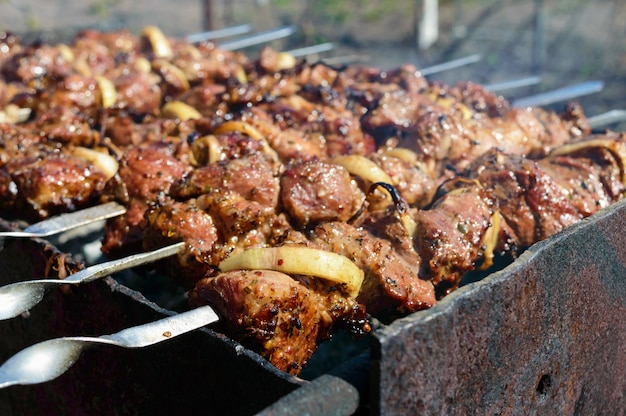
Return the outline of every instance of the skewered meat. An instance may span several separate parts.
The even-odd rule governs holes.
[[[505,99],[469,82],[451,86],[428,82],[413,65],[387,71],[369,67],[336,68],[320,63],[297,62],[284,54],[265,48],[254,61],[241,53],[223,51],[210,42],[197,45],[165,38],[156,28],[148,27],[138,38],[126,32],[104,33],[85,31],[70,45],[24,45],[8,34],[0,42],[0,144],[0,205],[3,215],[33,219],[111,199],[125,203],[127,214],[108,222],[102,250],[111,257],[158,247],[182,239],[187,247],[176,257],[160,263],[162,269],[188,290],[192,307],[207,303],[215,304],[223,318],[223,331],[259,352],[280,369],[297,375],[319,343],[341,328],[358,335],[368,332],[367,312],[384,320],[429,307],[459,285],[464,276],[478,269],[489,269],[497,256],[515,257],[532,244],[624,197],[625,138],[620,133],[588,138],[589,128],[581,108],[570,104],[561,115],[540,109],[512,109]]]
[[[360,220],[360,226],[356,227],[345,222],[330,221],[317,226],[309,234],[287,237],[287,242],[311,245],[350,257],[365,273],[365,279],[356,300],[364,305],[369,312],[381,317],[392,311],[404,313],[428,307],[435,303],[435,287],[440,297],[457,287],[463,276],[487,263],[494,252],[514,256],[532,244],[553,234],[623,197],[626,187],[623,180],[626,143],[622,137],[596,138],[557,148],[551,156],[537,161],[516,155],[508,155],[494,149],[475,162],[464,175],[443,184],[441,194],[429,208],[415,212],[416,232],[408,245],[401,242],[404,232],[390,231],[380,218],[388,219],[394,216],[375,214]],[[229,272],[199,282],[191,294],[195,303],[210,302],[217,297],[223,302],[237,303],[237,292],[226,293],[214,286],[216,279],[228,279]],[[300,357],[292,367],[272,358],[272,349],[257,345],[258,350],[281,369],[292,370],[307,359]],[[251,330],[250,324],[246,323],[239,327]],[[592,209],[585,201],[596,201]]]
[[[200,281],[190,296],[191,306],[199,306],[208,302],[216,306],[218,310],[225,318],[226,331],[256,350],[261,350],[266,358],[284,371],[296,374],[302,369],[320,342],[328,338],[330,333],[347,322],[356,327],[355,331],[368,331],[367,315],[362,307],[352,300],[345,298],[332,289],[315,280],[302,277],[293,277],[277,272],[265,270],[260,271],[234,271]]]
[[[292,219],[305,226],[311,223],[327,222],[336,220],[345,222],[355,215],[363,202],[364,196],[356,183],[342,166],[314,161],[310,161],[289,166],[281,177],[281,199],[283,207],[289,214]]]

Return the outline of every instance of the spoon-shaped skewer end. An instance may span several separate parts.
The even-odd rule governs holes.
[[[60,285],[85,283],[105,277],[113,273],[158,260],[176,254],[184,247],[183,241],[150,252],[142,253],[92,266],[69,276],[65,279],[45,279],[25,281],[11,284],[0,288],[0,320],[13,318],[29,310],[42,300],[47,287]]]
[[[19,384],[24,385],[41,383],[53,380],[65,372],[76,362],[84,348],[96,345],[110,345],[126,348],[141,348],[168,340],[218,321],[219,317],[210,306],[205,306],[145,324],[128,328],[113,334],[96,337],[72,337],[58,338],[38,343],[23,350],[12,357],[0,366],[0,389]]]
[[[43,299],[45,291],[45,286],[41,284],[30,284],[26,281],[5,286],[0,288],[0,320],[6,320],[17,316],[29,310]]]
[[[82,342],[78,341],[73,342],[66,340],[53,339],[36,344],[21,351],[4,363],[0,369],[0,388],[16,385],[22,385],[42,383],[57,378],[73,365],[86,345]],[[54,354],[50,353],[52,349],[56,352]]]

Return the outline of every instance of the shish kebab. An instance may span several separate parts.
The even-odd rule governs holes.
[[[588,130],[580,108],[571,107],[561,116],[538,109],[512,110],[506,101],[468,83],[451,88],[427,82],[409,65],[393,71],[348,68],[340,70],[325,65],[295,64],[268,49],[247,69],[220,67],[205,86],[196,76],[187,87],[177,76],[160,85],[167,100],[161,111],[170,118],[155,120],[153,114],[136,122],[125,114],[97,124],[103,135],[47,135],[84,145],[104,140],[108,151],[120,150],[119,169],[106,181],[129,209],[121,222],[112,221],[103,248],[114,256],[117,250],[144,250],[178,239],[187,243],[174,268],[184,271],[175,277],[191,288],[192,306],[210,301],[222,312],[229,334],[251,346],[283,370],[297,374],[319,342],[343,326],[357,333],[368,332],[367,313],[400,314],[430,306],[436,301],[435,286],[442,295],[457,284],[458,276],[484,262],[498,247],[512,254],[530,240],[495,222],[508,224],[506,216],[495,213],[496,202],[487,186],[463,187],[462,175],[496,146],[539,159],[570,142],[586,137]],[[330,252],[360,263],[356,269],[347,265],[337,276],[303,277],[303,266],[283,271],[285,248],[313,252],[337,266]],[[483,208],[475,210],[475,222],[445,222],[429,229],[428,224],[448,217],[449,204],[432,202],[434,197],[466,196],[470,201],[479,195]],[[431,239],[430,229],[441,231],[446,224],[471,237],[459,257],[447,258],[440,249],[445,239]],[[85,113],[98,114],[91,104],[72,101],[70,92],[52,88],[45,98],[65,99]],[[341,204],[314,186],[298,188],[315,174],[323,187],[330,184]],[[614,154],[621,155],[618,138],[610,136],[582,149],[617,148]],[[164,78],[177,72],[153,56],[154,69]],[[138,107],[116,98],[105,108],[114,113],[116,104],[136,115]],[[182,43],[172,59],[184,68],[182,57],[196,55]],[[253,260],[270,271],[236,271]],[[356,253],[364,246],[378,259],[359,259]],[[45,114],[51,107],[45,99],[32,108]],[[266,290],[278,291],[279,297],[264,305]],[[233,313],[232,306],[253,307],[242,316]],[[320,205],[311,207],[305,197],[311,191]],[[498,228],[504,240],[483,235]],[[436,193],[453,183],[458,185],[441,196]],[[434,243],[425,248],[413,245],[430,239]],[[265,193],[245,181],[263,184]],[[524,141],[506,142],[504,135]],[[240,172],[244,183],[231,178]],[[536,173],[517,176],[544,178]],[[284,211],[276,215],[279,200]],[[200,240],[192,233],[204,230]],[[399,272],[396,279],[388,277],[392,271]],[[134,181],[142,175],[151,181]],[[481,235],[493,244],[482,243]],[[365,270],[362,285],[359,272]],[[215,114],[210,120],[202,114]]]

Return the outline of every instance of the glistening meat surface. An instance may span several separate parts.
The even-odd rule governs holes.
[[[198,44],[167,38],[154,27],[148,27],[137,37],[125,31],[110,33],[83,30],[70,45],[26,45],[10,34],[0,37],[0,208],[4,217],[32,220],[114,199],[126,206],[127,213],[108,222],[102,251],[110,257],[147,250],[181,240],[187,245],[180,255],[157,265],[190,293],[190,306],[211,303],[222,313],[222,331],[263,355],[279,368],[297,375],[318,345],[342,327],[358,335],[369,331],[368,313],[384,321],[432,306],[474,271],[488,272],[497,259],[514,258],[526,248],[624,197],[626,155],[623,134],[591,135],[581,107],[571,103],[561,113],[535,108],[515,109],[504,99],[469,81],[450,86],[428,80],[412,65],[387,70],[365,66],[333,67],[320,62],[299,61],[266,47],[255,58],[221,49],[209,41]],[[304,259],[273,258],[266,253],[305,247],[330,262],[322,270]],[[288,275],[277,270],[285,260],[296,260]],[[220,268],[237,258],[240,270]]]

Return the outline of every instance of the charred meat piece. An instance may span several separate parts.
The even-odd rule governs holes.
[[[214,259],[216,251],[214,247],[220,240],[220,234],[211,215],[191,201],[187,203],[169,201],[151,205],[142,217],[145,222],[141,224],[142,234],[142,249],[147,250],[152,250],[177,241],[185,241],[185,248],[175,257],[162,261],[165,271],[175,281],[186,289],[192,288],[198,280],[213,273],[221,259]]]
[[[362,227],[354,227],[342,222],[327,222],[317,227],[313,230],[309,239],[317,247],[346,256],[365,272],[365,279],[357,300],[365,305],[367,310],[372,314],[395,313],[407,313],[433,306],[436,302],[432,283],[419,277],[420,258],[415,251],[398,252],[388,240],[375,236]]]
[[[52,80],[62,78],[72,72],[71,66],[69,61],[59,48],[49,45],[38,45],[24,46],[16,50],[10,56],[6,56],[2,64],[1,73],[3,77],[6,81],[22,84],[30,84],[40,88],[44,87]]]
[[[119,217],[109,220],[102,246],[102,251],[109,256],[116,257],[141,250],[142,231],[141,222],[150,203],[157,200],[157,197],[167,195],[172,184],[181,178],[190,167],[186,164],[172,155],[175,150],[171,145],[165,142],[152,142],[142,146],[130,147],[124,154],[121,160],[118,175],[107,184],[109,194],[128,205],[127,213]]]
[[[442,87],[446,92],[438,95],[448,95],[462,103],[477,113],[485,113],[490,117],[497,117],[502,116],[511,109],[509,102],[503,97],[492,93],[486,90],[482,85],[467,81],[460,82],[451,88]]]
[[[519,247],[525,248],[558,232],[581,219],[581,215],[576,208],[561,190],[553,178],[544,171],[537,162],[518,156],[506,155],[495,150],[480,158],[472,167],[470,177],[474,178],[486,188],[492,190],[497,200],[497,206],[506,222],[514,231]]]
[[[414,152],[407,149],[396,148],[389,151],[382,151],[368,155],[368,158],[377,164],[384,172],[388,174],[394,186],[405,200],[412,206],[422,207],[426,206],[431,202],[436,190],[439,179],[434,171],[419,161],[419,156]]]
[[[176,199],[184,200],[215,192],[230,191],[236,192],[248,200],[255,201],[264,206],[275,208],[278,203],[279,181],[274,175],[272,167],[261,153],[254,153],[247,156],[230,160],[219,161],[193,170],[172,185],[171,194]]]
[[[281,200],[284,208],[297,223],[303,226],[328,221],[346,221],[356,214],[363,202],[364,196],[357,184],[350,176],[348,172],[341,166],[322,162],[311,161],[293,165],[287,168],[281,179]]]
[[[207,304],[214,305],[223,318],[222,323],[226,332],[262,355],[278,368],[289,373],[298,374],[304,366],[321,341],[328,339],[332,331],[339,327],[352,326],[355,333],[369,332],[369,326],[364,309],[353,300],[345,298],[316,280],[304,278],[300,281],[279,272],[263,270],[255,271],[232,271],[201,280],[190,293],[190,303],[192,307]]]
[[[456,186],[437,199],[429,209],[418,211],[416,215],[417,229],[415,235],[416,249],[422,260],[420,274],[424,278],[430,280],[437,288],[438,296],[441,297],[456,288],[462,277],[467,273],[474,270],[482,259],[484,249],[483,240],[488,229],[493,226],[492,219],[497,207],[494,196],[490,191],[485,189],[479,182],[452,180]]]
[[[185,173],[189,170],[189,166],[182,162],[173,155],[175,150],[168,142],[153,142],[141,146],[131,147],[125,152],[120,162],[120,168],[119,172],[121,189],[115,192],[124,195],[126,199],[136,198],[147,203],[156,199],[159,194],[168,194],[170,188],[174,182],[182,178]]]
[[[547,158],[537,161],[542,169],[553,178],[561,190],[575,207],[582,217],[587,217],[621,199],[626,191],[626,185],[624,181],[626,150],[626,137],[622,134],[610,133],[606,135],[593,137],[560,147]]]
[[[18,211],[22,217],[32,220],[39,220],[49,216],[71,211],[87,206],[96,202],[103,193],[107,180],[107,174],[97,168],[92,161],[68,152],[55,151],[47,147],[40,149],[39,157],[31,157],[25,156],[7,161],[2,168],[4,177],[2,190],[7,193],[3,195],[3,208],[7,210],[5,215],[12,216]]]
[[[278,240],[291,228],[283,215],[277,215],[272,207],[265,206],[253,200],[248,200],[236,192],[225,190],[217,190],[198,197],[181,202],[165,199],[150,205],[138,223],[143,249],[152,249],[179,241],[186,241],[186,249],[176,258],[169,259],[164,262],[166,271],[178,282],[186,288],[190,288],[202,277],[214,275],[218,269],[219,263],[229,255],[249,249],[276,245]]]

